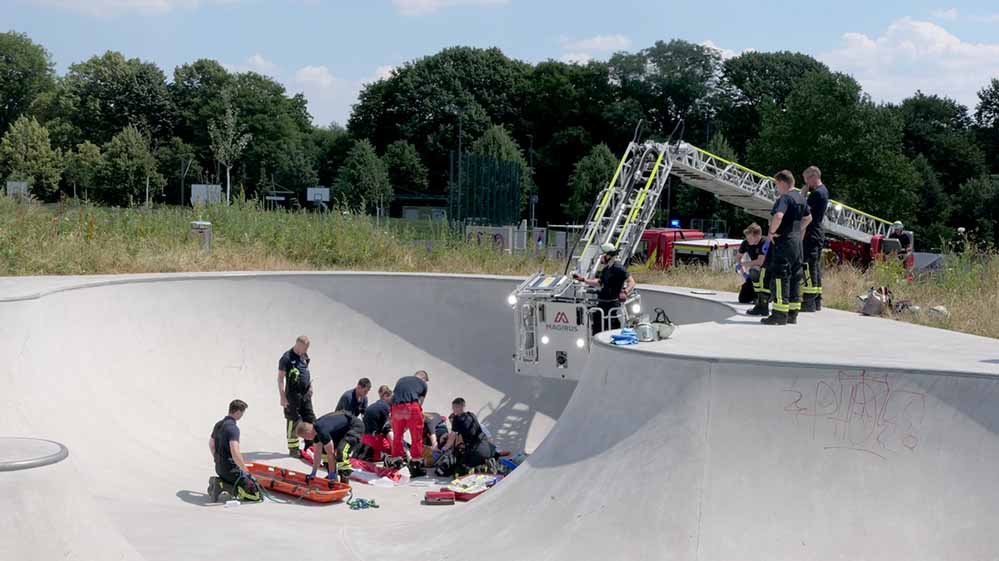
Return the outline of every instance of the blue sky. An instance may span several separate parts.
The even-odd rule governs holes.
[[[999,2],[912,0],[902,3],[867,0],[814,1],[740,0],[691,1],[621,0],[610,1],[568,0],[1,0],[0,29],[23,31],[50,50],[61,74],[70,64],[111,49],[158,64],[171,77],[174,66],[200,58],[215,58],[232,69],[258,71],[280,80],[292,91],[306,93],[316,123],[344,122],[362,84],[387,74],[392,67],[452,45],[499,46],[509,55],[528,61],[605,59],[615,50],[637,50],[663,39],[679,38],[720,48],[726,57],[748,50],[794,50],[814,55],[835,69],[853,74],[875,99],[897,101],[917,90],[949,96],[971,106],[976,102],[975,92],[999,73]]]

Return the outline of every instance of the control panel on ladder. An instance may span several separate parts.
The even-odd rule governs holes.
[[[627,262],[635,252],[642,235],[654,213],[671,171],[671,161],[668,144],[649,142],[644,143],[632,142],[624,153],[609,184],[600,193],[591,210],[582,234],[562,274],[537,273],[519,286],[509,297],[508,303],[514,308],[516,338],[514,360],[517,373],[565,379],[577,379],[588,355],[591,333],[605,330],[615,323],[625,325],[641,311],[640,296],[636,291],[623,303],[606,314],[598,305],[597,290],[573,279],[573,274],[590,279],[598,274],[603,246],[608,244],[616,249],[621,260]]]

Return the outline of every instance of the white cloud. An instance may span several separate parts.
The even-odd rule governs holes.
[[[170,12],[176,9],[191,9],[203,4],[224,4],[235,3],[239,0],[28,0],[34,4],[76,11],[90,15],[102,17],[115,15],[126,12],[133,12],[145,14],[161,14]]]
[[[958,9],[954,8],[948,9],[938,9],[931,12],[932,17],[936,19],[948,21],[956,21],[959,17],[959,13]]]
[[[391,77],[396,67],[391,65],[384,65],[376,68],[374,75],[370,79],[366,80],[366,83],[371,82],[375,82],[382,79],[387,79]]]
[[[243,72],[252,71],[266,76],[277,77],[280,69],[276,64],[267,59],[261,53],[256,53],[249,57],[241,64],[223,64],[223,67],[232,72]]]
[[[576,53],[567,53],[560,57],[560,60],[567,63],[584,65],[593,59],[593,56],[587,53],[574,52]]]
[[[577,40],[571,40],[564,36],[560,40],[562,48],[568,51],[585,52],[610,52],[628,49],[632,43],[628,37],[620,34],[613,35],[599,35],[588,38]]]
[[[999,43],[975,43],[965,42],[939,25],[906,17],[894,22],[879,36],[871,37],[861,33],[847,33],[842,36],[842,45],[837,49],[817,57],[834,69],[852,74],[875,100],[899,101],[911,95],[918,89],[929,94],[945,95],[973,108],[977,100],[976,93],[991,76],[999,75]]]
[[[435,13],[447,8],[458,7],[469,7],[496,6],[507,5],[510,0],[392,0],[392,4],[401,15],[408,16],[417,16]]]

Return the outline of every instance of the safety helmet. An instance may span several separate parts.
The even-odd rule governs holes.
[[[600,246],[601,251],[603,254],[616,255],[620,252],[613,244],[609,243],[605,243]]]

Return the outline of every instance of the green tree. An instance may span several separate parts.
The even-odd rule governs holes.
[[[170,98],[164,73],[153,63],[143,62],[138,59],[127,59],[120,53],[110,51],[105,54],[71,66],[64,80],[67,93],[76,99],[76,113],[67,117],[79,128],[84,139],[100,144],[107,142],[122,129],[133,126],[149,133],[152,138],[166,138],[172,129],[174,109]]]
[[[340,170],[333,190],[336,203],[345,205],[352,210],[374,211],[380,214],[392,200],[393,192],[388,173],[382,160],[378,157],[373,145],[364,138],[356,142]]]
[[[185,205],[186,196],[188,192],[187,187],[203,174],[203,169],[199,162],[199,158],[195,147],[174,136],[169,142],[160,145],[155,154],[158,170],[167,180],[164,192],[167,201]]]
[[[989,167],[992,173],[999,173],[999,78],[993,78],[989,84],[978,92],[979,102],[975,112],[975,121],[978,128],[980,144],[984,147]]]
[[[0,134],[4,133],[30,106],[39,95],[52,89],[54,85],[54,76],[53,65],[49,53],[41,46],[36,44],[25,34],[14,32],[0,33]]]
[[[351,136],[343,127],[334,124],[328,127],[316,128],[311,132],[312,152],[312,158],[316,163],[317,178],[320,185],[330,186],[335,183],[337,173],[345,161],[354,144],[354,140]]]
[[[953,237],[953,228],[948,226],[951,218],[952,208],[951,198],[945,191],[932,165],[924,155],[919,155],[913,159],[913,166],[919,178],[918,189],[920,201],[916,213],[915,230],[917,234],[916,241],[917,245],[938,250]]]
[[[517,163],[520,167],[521,209],[526,206],[531,187],[531,172],[521,149],[502,125],[495,125],[486,130],[481,137],[473,143],[471,152],[478,155],[488,157],[497,160]]]
[[[605,144],[598,144],[590,152],[576,163],[569,178],[569,186],[571,194],[566,205],[566,214],[572,219],[578,222],[585,220],[599,193],[608,186],[618,164],[618,160]]]
[[[829,73],[826,65],[807,55],[787,51],[777,52],[753,52],[745,53],[725,60],[722,64],[722,80],[720,88],[718,121],[738,154],[745,155],[748,143],[759,136],[762,108],[784,109],[788,98],[801,78],[812,72]]]
[[[912,158],[921,155],[925,157],[937,175],[940,183],[948,193],[956,193],[959,187],[969,179],[985,172],[985,156],[977,145],[967,108],[953,100],[917,91],[915,95],[903,101],[899,108],[904,122],[903,144],[907,155]]]
[[[68,155],[66,166],[66,179],[72,186],[74,198],[78,196],[78,187],[82,188],[89,195],[89,188],[94,187],[103,164],[103,158],[100,147],[86,141],[77,145],[76,150]]]
[[[426,193],[428,186],[428,172],[420,157],[419,153],[413,145],[405,141],[400,140],[389,145],[386,150],[383,159],[386,165],[392,187],[396,192],[400,191],[409,194],[421,194]]]
[[[994,247],[999,245],[999,181],[995,177],[981,176],[970,180],[961,186],[958,199],[958,225],[967,228],[978,241],[988,243]]]
[[[172,81],[168,86],[171,101],[176,109],[176,119],[173,131],[175,135],[191,145],[195,150],[201,163],[206,165],[214,157],[210,150],[211,142],[207,124],[225,112],[224,100],[224,92],[231,91],[235,83],[235,77],[216,61],[207,59],[201,59],[175,68]]]
[[[270,78],[251,72],[235,75],[232,93],[232,104],[248,134],[252,135],[252,141],[240,158],[240,165],[233,169],[237,176],[249,182],[260,185],[273,183],[277,186],[300,191],[317,183],[317,177],[312,138],[313,128],[304,97],[300,94],[289,97],[284,86]]]
[[[811,164],[822,168],[824,182],[829,188],[832,196],[870,213],[890,219],[912,222],[918,200],[916,189],[920,179],[911,162],[903,152],[903,120],[896,109],[872,103],[854,79],[842,73],[815,73],[804,76],[788,98],[785,110],[770,108],[764,112],[760,137],[749,146],[750,166],[765,173],[773,173],[781,169],[790,169],[797,174]]]
[[[0,176],[12,180],[25,180],[29,182],[32,193],[38,198],[47,199],[57,192],[63,169],[63,159],[60,151],[51,147],[48,130],[33,117],[22,116],[15,121],[0,141]]]
[[[244,132],[245,126],[240,122],[238,112],[233,106],[230,93],[227,89],[223,94],[223,112],[222,117],[209,122],[209,133],[211,140],[211,148],[216,160],[226,168],[226,204],[230,202],[231,181],[230,172],[232,167],[240,157],[252,138],[251,134]]]
[[[113,137],[104,147],[104,157],[99,176],[102,186],[101,197],[106,203],[122,205],[131,204],[138,200],[145,200],[147,185],[149,189],[149,196],[161,189],[166,182],[156,169],[157,161],[150,150],[148,140],[136,127],[128,126]]]
[[[465,147],[469,140],[480,137],[492,123],[516,123],[520,120],[531,67],[525,63],[510,59],[498,49],[481,49],[465,47],[452,47],[433,55],[403,65],[389,78],[364,86],[348,123],[348,129],[355,138],[369,138],[377,148],[383,149],[396,140],[405,140],[417,147],[431,171],[431,184],[444,186],[450,153],[458,148],[460,134]]]

